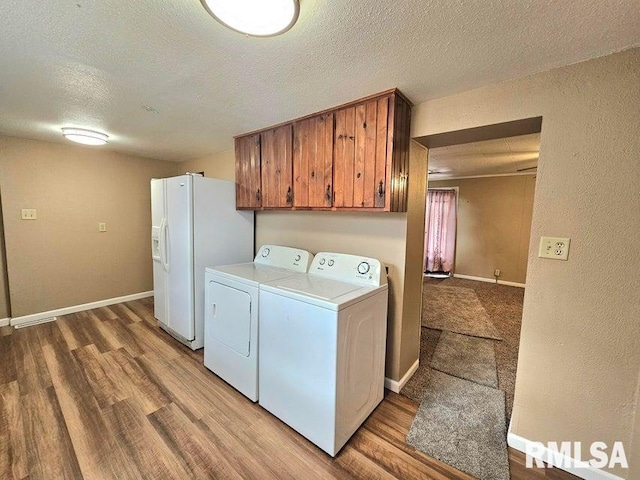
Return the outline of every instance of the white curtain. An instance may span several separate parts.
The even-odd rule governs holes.
[[[433,272],[449,272],[453,271],[456,234],[456,190],[442,190],[432,189],[428,190],[425,229],[425,254],[423,270]]]

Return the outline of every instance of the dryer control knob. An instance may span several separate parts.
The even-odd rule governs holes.
[[[359,274],[363,274],[363,275],[369,272],[370,268],[370,266],[368,262],[364,261],[360,263],[357,268]]]
[[[324,265],[325,263],[325,259],[323,258],[321,259],[320,259],[319,263],[320,265]]]
[[[332,259],[328,261],[328,266],[333,266],[335,262],[334,263],[334,259],[333,261]]]
[[[296,255],[295,260],[296,261],[300,261],[301,259],[301,255],[297,254],[299,255]]]
[[[269,254],[270,253],[270,249],[268,248],[264,248],[261,255],[266,258]]]

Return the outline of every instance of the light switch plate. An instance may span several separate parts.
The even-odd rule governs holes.
[[[98,224],[99,230],[99,232],[106,232],[107,230],[107,224],[102,222]]]
[[[21,219],[24,220],[36,220],[37,218],[37,214],[36,209],[21,209]]]
[[[568,256],[570,244],[570,238],[556,237],[541,237],[539,249],[539,257],[560,260],[568,260]]]

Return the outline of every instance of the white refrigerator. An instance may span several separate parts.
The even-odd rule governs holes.
[[[235,183],[187,173],[183,176],[151,180],[152,245],[154,295],[154,314],[160,326],[178,340],[195,350],[204,347],[204,282],[205,268],[215,266],[252,261],[254,249],[254,212],[235,211]]]

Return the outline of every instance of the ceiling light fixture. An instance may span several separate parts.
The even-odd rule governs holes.
[[[299,0],[201,0],[204,7],[214,18],[224,25],[233,30],[252,36],[264,37],[278,35],[288,31],[297,21],[299,13]]]
[[[78,128],[62,128],[63,136],[68,140],[86,145],[97,146],[106,144],[109,137],[106,134],[90,130]]]

